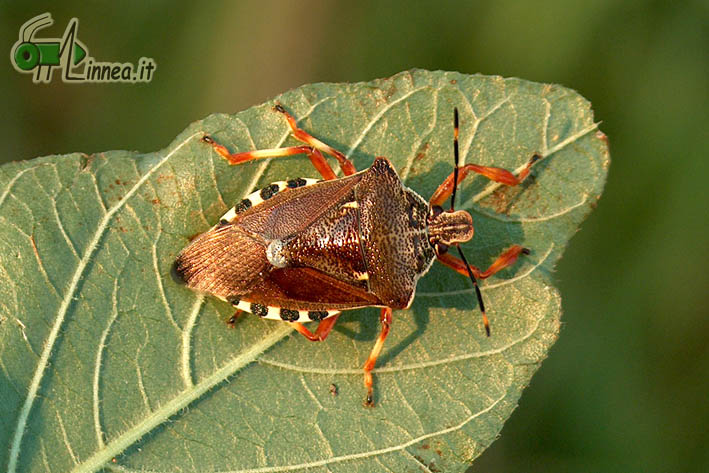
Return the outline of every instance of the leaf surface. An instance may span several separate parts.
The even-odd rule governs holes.
[[[420,282],[412,309],[395,312],[393,327],[375,371],[376,409],[364,409],[361,368],[379,332],[378,309],[345,312],[326,343],[310,343],[283,323],[243,316],[233,331],[224,327],[230,305],[179,286],[168,275],[175,256],[192,237],[210,228],[226,210],[254,189],[288,177],[319,177],[304,157],[258,161],[231,168],[199,139],[207,132],[234,152],[294,145],[283,117],[271,110],[273,101],[234,115],[215,114],[191,125],[163,151],[147,154],[118,151],[45,157],[0,167],[0,399],[0,465],[7,471],[197,471],[282,472],[462,471],[494,440],[556,338],[560,321],[560,299],[550,276],[567,243],[600,195],[609,163],[606,138],[598,131],[588,102],[570,89],[513,79],[416,70],[368,83],[306,85],[277,97],[307,131],[344,152],[363,170],[379,155],[389,157],[408,186],[427,198],[452,170],[452,109],[461,109],[461,161],[519,170],[535,151],[544,156],[522,186],[506,189],[479,176],[466,179],[459,190],[459,205],[474,216],[476,235],[464,248],[471,263],[485,269],[506,247],[519,242],[532,253],[481,284],[493,332],[486,338],[469,281],[438,264]]]

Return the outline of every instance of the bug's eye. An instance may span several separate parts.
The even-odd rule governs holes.
[[[442,213],[443,213],[443,210],[441,206],[435,205],[430,208],[429,215],[429,219],[434,219]]]
[[[435,245],[435,251],[437,255],[445,254],[448,250],[449,246],[438,241]]]

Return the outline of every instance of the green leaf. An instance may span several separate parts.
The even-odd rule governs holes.
[[[408,186],[427,198],[452,170],[452,109],[461,111],[461,160],[519,170],[535,151],[544,156],[521,187],[503,188],[479,176],[467,178],[460,189],[459,208],[469,209],[475,219],[476,237],[464,247],[470,261],[484,269],[510,244],[521,243],[532,253],[482,284],[493,336],[486,338],[469,280],[438,264],[421,280],[412,310],[395,312],[393,327],[375,371],[376,409],[364,408],[361,368],[379,332],[378,309],[345,312],[326,343],[311,343],[284,324],[244,315],[232,331],[223,323],[232,311],[228,304],[177,285],[169,276],[171,263],[189,238],[210,228],[228,208],[254,189],[285,177],[318,177],[306,157],[259,161],[232,168],[199,139],[207,132],[234,151],[295,145],[282,116],[272,111],[273,101],[234,115],[217,114],[191,125],[162,152],[142,154],[123,151],[46,157],[2,166],[0,178],[0,439],[0,465],[10,471],[197,471],[284,472],[463,471],[495,438],[559,333],[561,298],[552,285],[552,270],[570,238],[600,196],[609,162],[606,139],[595,125],[589,103],[570,89],[520,80],[442,72],[412,71],[369,83],[307,85],[277,97],[310,133],[348,154],[360,170],[380,155],[390,157]]]

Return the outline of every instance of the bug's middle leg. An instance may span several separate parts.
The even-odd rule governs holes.
[[[371,372],[375,366],[377,358],[381,352],[385,340],[389,332],[392,321],[392,308],[386,307],[381,309],[380,319],[382,328],[379,336],[363,368],[364,372],[364,384],[367,390],[367,394],[364,405],[370,407],[374,407],[373,394],[373,378]]]
[[[313,341],[324,341],[328,336],[340,314],[337,314],[320,321],[316,329],[315,333],[312,332],[299,322],[291,322],[292,326],[300,333],[310,340]]]

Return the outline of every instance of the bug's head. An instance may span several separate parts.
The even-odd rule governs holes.
[[[473,221],[471,216],[467,211],[461,210],[451,210],[445,211],[439,206],[432,206],[427,220],[429,240],[437,254],[441,254],[446,252],[450,246],[466,242],[472,239],[474,232]]]

